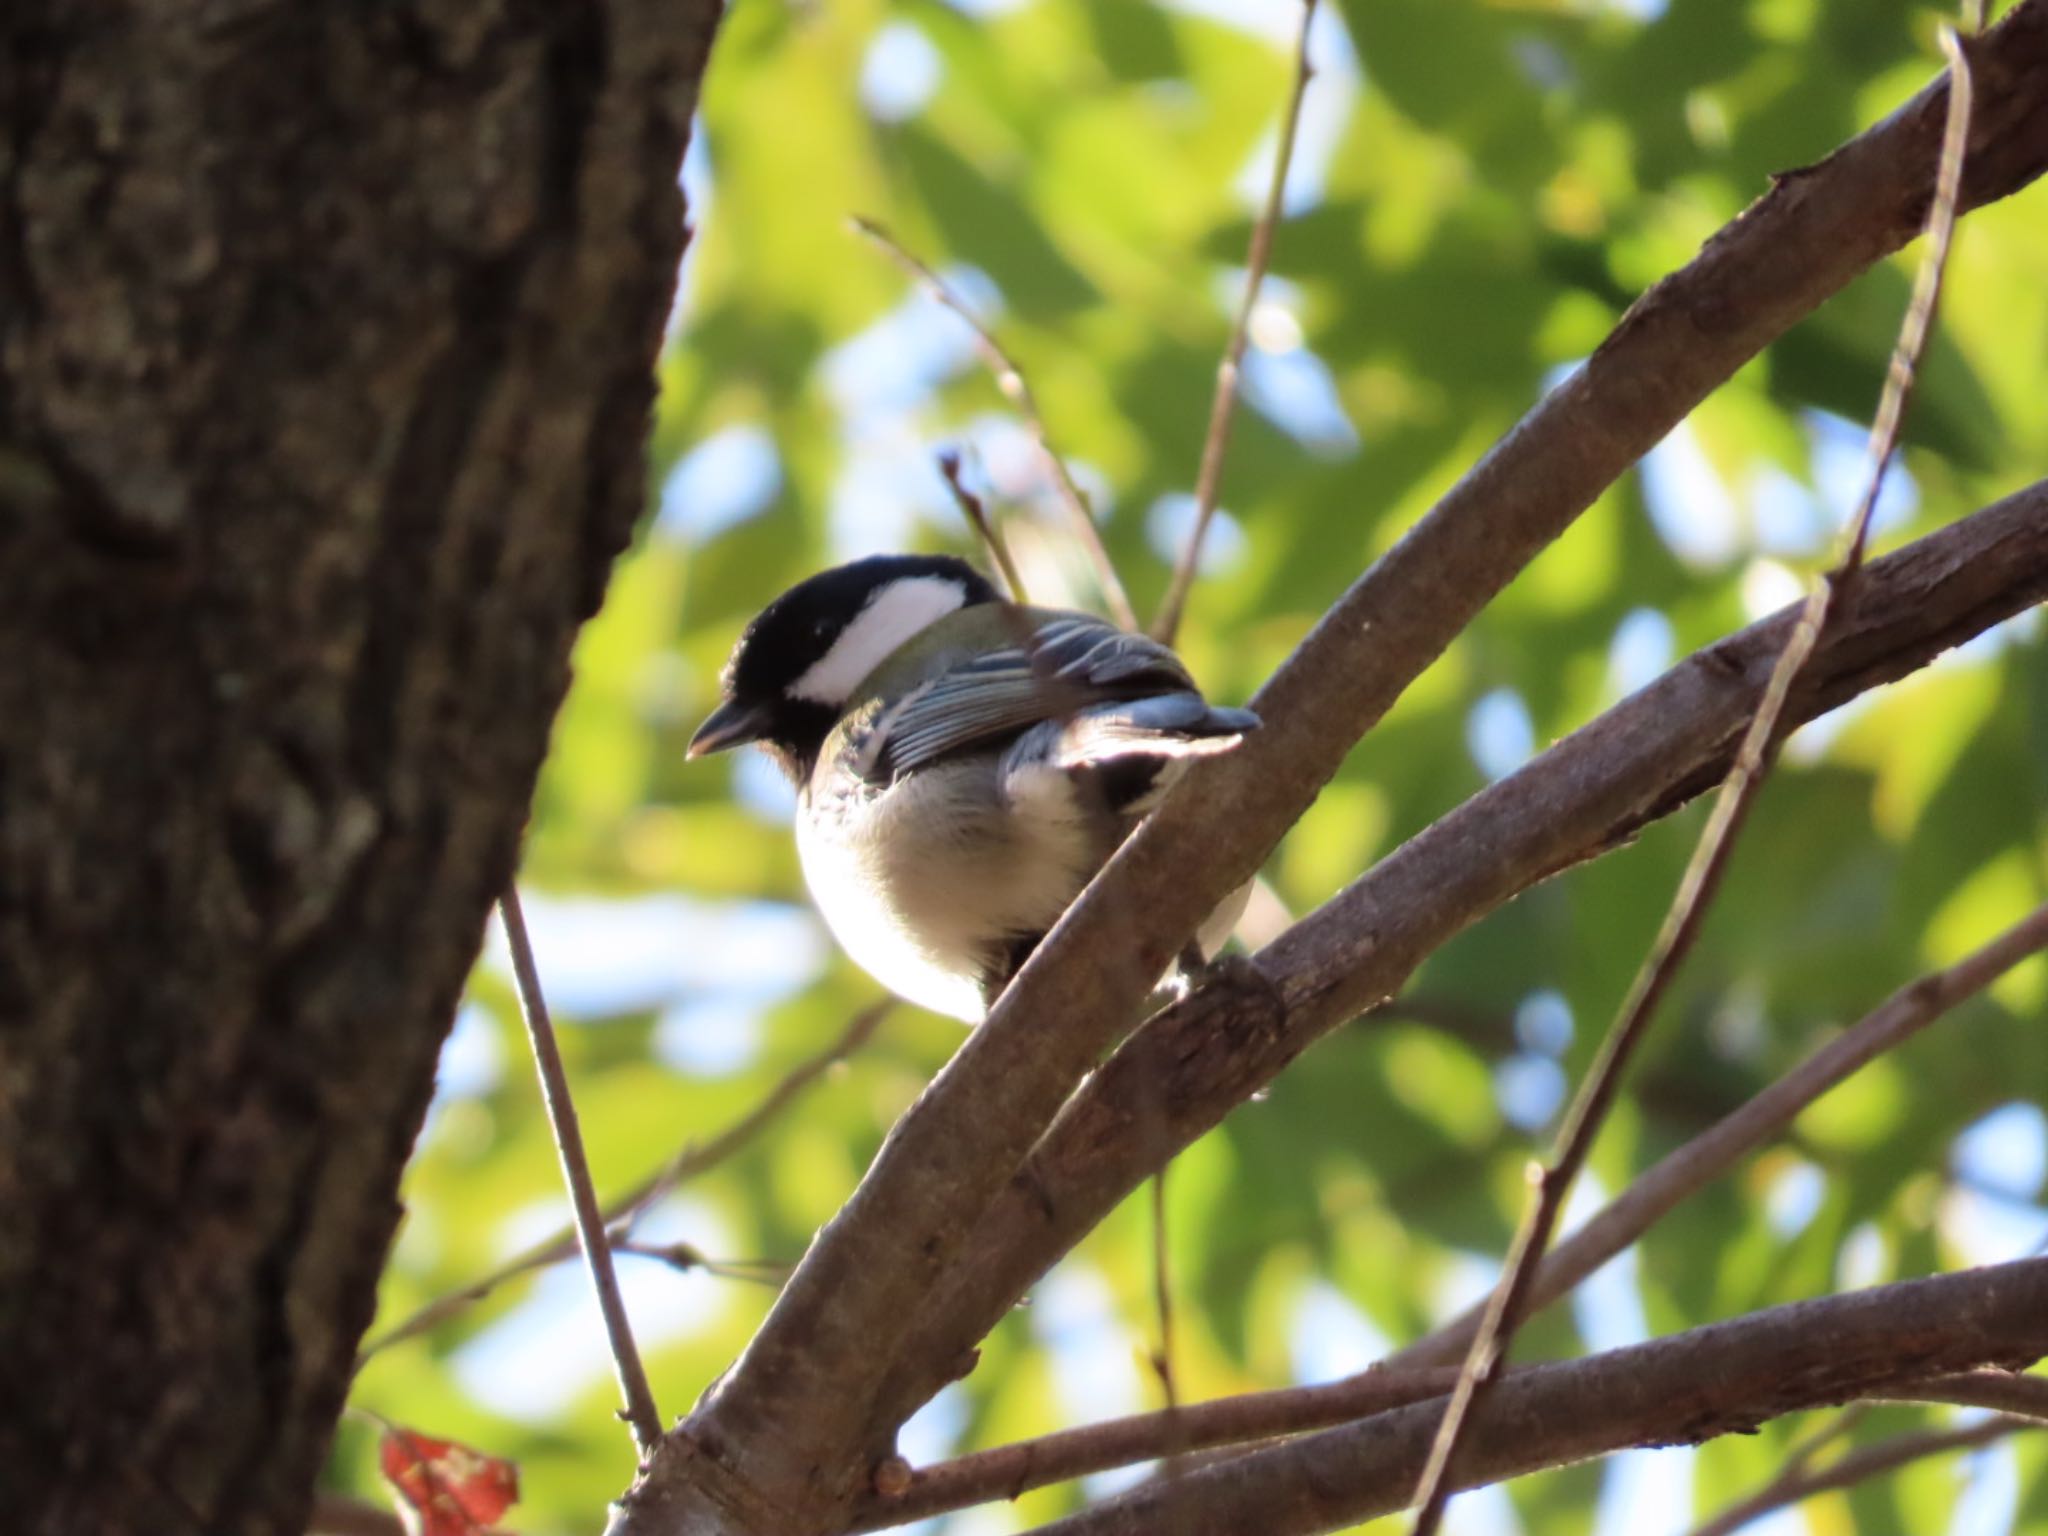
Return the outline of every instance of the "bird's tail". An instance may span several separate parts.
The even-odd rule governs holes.
[[[1249,710],[1212,706],[1194,692],[1179,692],[1093,706],[1053,725],[1056,730],[1045,757],[1052,766],[1067,769],[1084,768],[1129,756],[1171,759],[1215,754],[1233,748],[1244,735],[1259,727],[1259,718]]]

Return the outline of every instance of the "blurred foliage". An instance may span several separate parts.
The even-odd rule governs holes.
[[[1038,598],[1092,601],[1039,465],[960,327],[846,228],[870,215],[956,280],[1025,366],[1142,611],[1161,594],[1288,75],[1288,2],[738,0],[721,35],[686,180],[698,229],[661,378],[646,529],[585,638],[536,809],[525,873],[598,1177],[617,1190],[742,1114],[876,992],[805,919],[783,794],[761,764],[681,760],[740,622],[785,585],[831,560],[878,547],[969,548],[931,464],[935,446],[961,443],[1007,519]],[[1317,72],[1224,493],[1228,515],[1183,640],[1213,697],[1244,699],[1337,594],[1652,283],[1769,184],[1890,111],[1936,72],[1935,11],[1890,0],[1340,0],[1314,31]],[[1181,1386],[1197,1398],[1354,1369],[1463,1306],[1489,1281],[1520,1201],[1519,1171],[1626,987],[1697,828],[1695,813],[1536,891],[1447,947],[1415,980],[1416,1016],[1341,1030],[1176,1165],[1169,1185]],[[1909,282],[1911,254],[1872,273],[1733,381],[1510,588],[1363,744],[1268,867],[1281,899],[1304,912],[1465,795],[1679,657],[1796,592],[1855,493],[1861,436]],[[1804,733],[1754,819],[1731,879],[1592,1163],[1607,1193],[1925,967],[1952,959],[2043,898],[2048,656],[2026,620]],[[1844,1286],[2016,1254],[2041,1239],[2044,967],[2035,964],[1812,1108],[1790,1139],[1696,1199],[1522,1341],[1525,1357],[1606,1345]],[[357,1384],[364,1407],[522,1463],[521,1532],[588,1531],[632,1466],[580,1273],[566,1267],[504,1287],[454,1323],[376,1356]],[[1952,520],[2048,469],[2042,357],[2048,334],[2048,194],[2039,188],[1967,219],[1881,542],[1889,547]],[[564,1213],[498,950],[486,949],[412,1173],[379,1324],[472,1279]],[[917,1460],[1150,1403],[1149,1223],[1138,1200],[1086,1241],[905,1441]],[[714,1258],[794,1261],[959,1034],[906,1008],[769,1132],[665,1206],[657,1226]],[[1797,1421],[1629,1466],[1568,1470],[1467,1502],[1471,1530],[1677,1529],[1766,1479],[1803,1425]],[[768,1286],[626,1261],[660,1403],[676,1415],[734,1358],[771,1299]],[[1972,1480],[1946,1462],[1810,1508],[1811,1530],[1940,1530]],[[1974,1530],[2048,1531],[2048,1451],[2024,1439],[1975,1463],[2021,1490]],[[1037,1523],[1078,1497],[1057,1489],[946,1526],[982,1534]],[[348,1422],[333,1475],[369,1490],[372,1435]],[[1861,1436],[1917,1421],[1903,1410],[1871,1416]]]

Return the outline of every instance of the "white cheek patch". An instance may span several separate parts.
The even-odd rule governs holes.
[[[787,689],[790,696],[831,707],[843,706],[858,685],[888,656],[927,626],[964,606],[966,592],[961,582],[933,575],[900,579],[880,589],[871,601],[839,635],[829,650]]]

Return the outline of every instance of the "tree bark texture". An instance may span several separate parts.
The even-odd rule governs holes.
[[[683,232],[676,172],[718,11],[716,0],[555,5],[489,0],[325,6],[282,0],[11,0],[0,23],[0,945],[0,1500],[9,1531],[279,1533],[300,1529],[398,1213],[397,1181],[427,1101],[436,1053],[493,899],[507,881],[571,649],[644,500],[641,446]]]

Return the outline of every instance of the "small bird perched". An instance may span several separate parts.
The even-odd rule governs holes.
[[[689,758],[759,742],[798,788],[797,845],[806,880],[827,924],[849,955],[892,991],[921,1005],[974,1023],[1115,848],[1179,777],[1188,758],[1226,751],[1260,723],[1250,711],[1209,706],[1171,649],[1082,613],[1010,604],[966,561],[944,556],[881,555],[818,573],[777,598],[741,634],[723,676],[724,700],[689,742]],[[1221,947],[1244,904],[1241,892],[1210,918],[1196,939],[1205,958]]]

